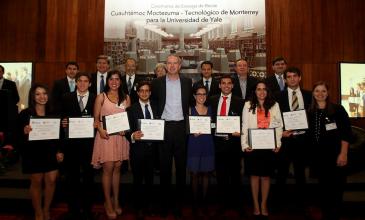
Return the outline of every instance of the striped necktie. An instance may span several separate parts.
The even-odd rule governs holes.
[[[292,106],[291,104],[292,108],[292,111],[295,111],[299,109],[299,105],[298,98],[296,94],[296,91],[293,91],[292,94]]]

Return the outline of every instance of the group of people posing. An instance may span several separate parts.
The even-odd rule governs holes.
[[[214,175],[217,183],[217,214],[224,214],[227,209],[235,209],[243,216],[242,172],[249,177],[253,204],[252,216],[268,219],[269,213],[268,201],[272,177],[276,176],[278,198],[285,198],[286,182],[292,162],[296,184],[296,195],[298,206],[305,206],[306,166],[311,165],[313,173],[318,179],[321,197],[321,206],[324,219],[338,219],[346,177],[347,154],[351,137],[351,125],[347,114],[342,106],[329,101],[329,88],[325,82],[315,83],[311,92],[300,88],[302,73],[298,68],[288,67],[284,58],[278,56],[272,63],[273,74],[262,81],[250,76],[246,59],[240,59],[235,62],[235,73],[217,78],[213,77],[213,64],[208,61],[201,63],[202,79],[193,84],[191,79],[180,76],[181,59],[172,53],[167,58],[166,65],[158,65],[161,76],[151,81],[146,81],[136,74],[136,60],[126,59],[124,77],[118,70],[109,70],[109,59],[105,56],[98,56],[96,65],[97,73],[89,74],[80,72],[77,62],[69,62],[66,66],[66,77],[55,82],[51,94],[45,85],[33,84],[29,94],[29,107],[21,112],[19,118],[19,130],[24,138],[21,146],[23,171],[30,174],[31,182],[30,190],[36,220],[48,220],[50,206],[54,192],[59,163],[63,161],[66,180],[70,219],[92,219],[94,169],[103,169],[101,178],[106,216],[112,220],[124,212],[119,202],[121,166],[129,161],[133,175],[134,197],[133,202],[138,218],[142,218],[153,209],[156,200],[159,204],[158,209],[161,216],[167,216],[171,212],[176,217],[182,217],[181,209],[186,193],[186,175],[188,170],[191,176],[193,214],[211,200],[208,189],[210,178]],[[69,117],[93,116],[96,133],[95,138],[28,141],[27,136],[32,130],[29,121],[31,117],[46,117],[61,116],[62,133],[66,133]],[[165,121],[164,140],[159,142],[141,141],[143,134],[139,127],[139,119],[161,119]],[[258,128],[275,130],[275,146],[270,149],[253,149],[249,137],[249,130]],[[127,111],[130,130],[111,135],[104,129],[103,116]],[[287,130],[283,124],[282,113],[306,109],[309,128],[304,130]],[[211,116],[212,134],[188,134],[187,116]],[[241,130],[230,134],[215,133],[216,116],[240,116]],[[160,174],[160,189],[158,195],[153,195],[154,170],[158,158]],[[42,186],[44,182],[44,200],[42,204]],[[176,178],[173,186],[173,171]]]

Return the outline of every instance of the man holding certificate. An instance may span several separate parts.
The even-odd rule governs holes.
[[[267,202],[270,186],[270,177],[274,171],[274,152],[278,152],[281,146],[282,126],[283,128],[279,104],[275,102],[265,82],[262,81],[257,83],[255,89],[255,93],[251,96],[249,101],[245,103],[242,114],[243,121],[242,124],[242,135],[241,137],[242,149],[245,153],[245,174],[251,177],[250,179],[254,210],[253,211],[254,216],[261,216],[268,217],[268,211]],[[261,192],[261,204],[259,204],[259,192]]]
[[[66,175],[67,197],[69,219],[79,219],[83,217],[87,219],[92,218],[91,209],[93,197],[94,170],[90,163],[92,154],[94,138],[93,115],[93,111],[96,95],[88,91],[90,84],[91,76],[87,73],[78,72],[75,77],[76,85],[76,90],[73,92],[64,94],[61,104],[62,110],[62,125],[65,131],[66,131],[63,150],[65,155],[64,162]],[[72,134],[72,132],[77,132],[77,134]],[[75,126],[75,130],[71,128]],[[74,136],[79,138],[73,138]]]
[[[278,163],[277,182],[279,189],[278,196],[283,199],[285,198],[285,184],[288,176],[290,164],[293,163],[294,173],[296,184],[296,194],[297,201],[300,205],[303,202],[305,193],[305,167],[308,162],[307,160],[308,144],[308,139],[305,130],[290,130],[284,129],[282,141],[282,148],[278,155]],[[280,108],[283,113],[284,118],[286,112],[295,112],[299,110],[307,110],[311,102],[311,92],[300,88],[301,72],[297,67],[289,67],[284,72],[284,78],[287,86],[284,91],[281,92],[279,99]],[[308,120],[298,117],[294,118],[298,120]],[[285,124],[284,127],[292,126],[292,124]]]
[[[153,171],[154,167],[154,152],[157,144],[150,141],[141,141],[144,135],[140,128],[141,119],[157,119],[155,105],[149,101],[151,93],[151,84],[146,81],[141,81],[136,88],[139,101],[133,104],[128,110],[128,116],[130,124],[130,132],[127,136],[131,143],[130,154],[130,162],[133,174],[134,194],[134,203],[137,214],[137,219],[143,218],[145,214],[143,209],[150,208],[150,204],[152,200]],[[145,183],[145,187],[143,187],[143,180]]]
[[[216,135],[214,139],[215,145],[215,162],[217,183],[219,190],[220,200],[224,206],[233,206],[241,212],[243,210],[240,206],[239,200],[241,196],[240,194],[241,178],[241,159],[240,134],[241,115],[243,107],[243,100],[236,96],[232,95],[233,84],[233,80],[230,75],[225,75],[220,78],[219,86],[221,90],[221,94],[210,97],[210,102],[212,109],[213,122],[215,123],[217,116],[222,117],[227,117],[235,116],[239,118],[239,120],[235,122],[238,123],[238,129],[232,133],[224,132],[224,130],[229,130],[232,124],[228,127],[216,128],[221,130],[222,133]],[[222,207],[218,210],[219,214],[224,214],[226,207]]]

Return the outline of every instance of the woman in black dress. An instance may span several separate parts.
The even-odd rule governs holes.
[[[22,145],[21,143],[22,161],[23,173],[30,174],[30,193],[35,214],[35,220],[50,220],[50,205],[53,198],[57,176],[58,162],[63,160],[63,154],[58,152],[57,147],[57,141],[51,140],[28,141],[28,136],[32,129],[29,123],[31,117],[42,117],[49,116],[50,112],[49,109],[48,90],[44,85],[36,84],[31,87],[29,94],[29,107],[20,112],[19,121],[19,128],[22,135]],[[42,194],[44,195],[44,202],[42,207]],[[42,193],[42,187],[44,182],[44,192]]]
[[[319,82],[314,85],[312,92],[312,103],[309,110],[309,116],[310,132],[313,145],[312,164],[312,171],[317,176],[320,188],[319,192],[321,199],[321,204],[323,219],[329,219],[334,220],[339,219],[340,210],[346,179],[346,174],[345,169],[348,159],[347,155],[350,141],[352,137],[350,120],[344,108],[340,105],[329,102],[328,89],[328,85],[324,82]]]

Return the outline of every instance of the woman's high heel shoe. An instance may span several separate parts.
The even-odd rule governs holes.
[[[108,211],[106,204],[104,203],[105,212],[108,219],[116,219],[117,217],[117,213],[115,211],[109,212]]]
[[[122,215],[123,211],[121,207],[117,207],[116,209],[115,207],[115,211],[117,215]]]

